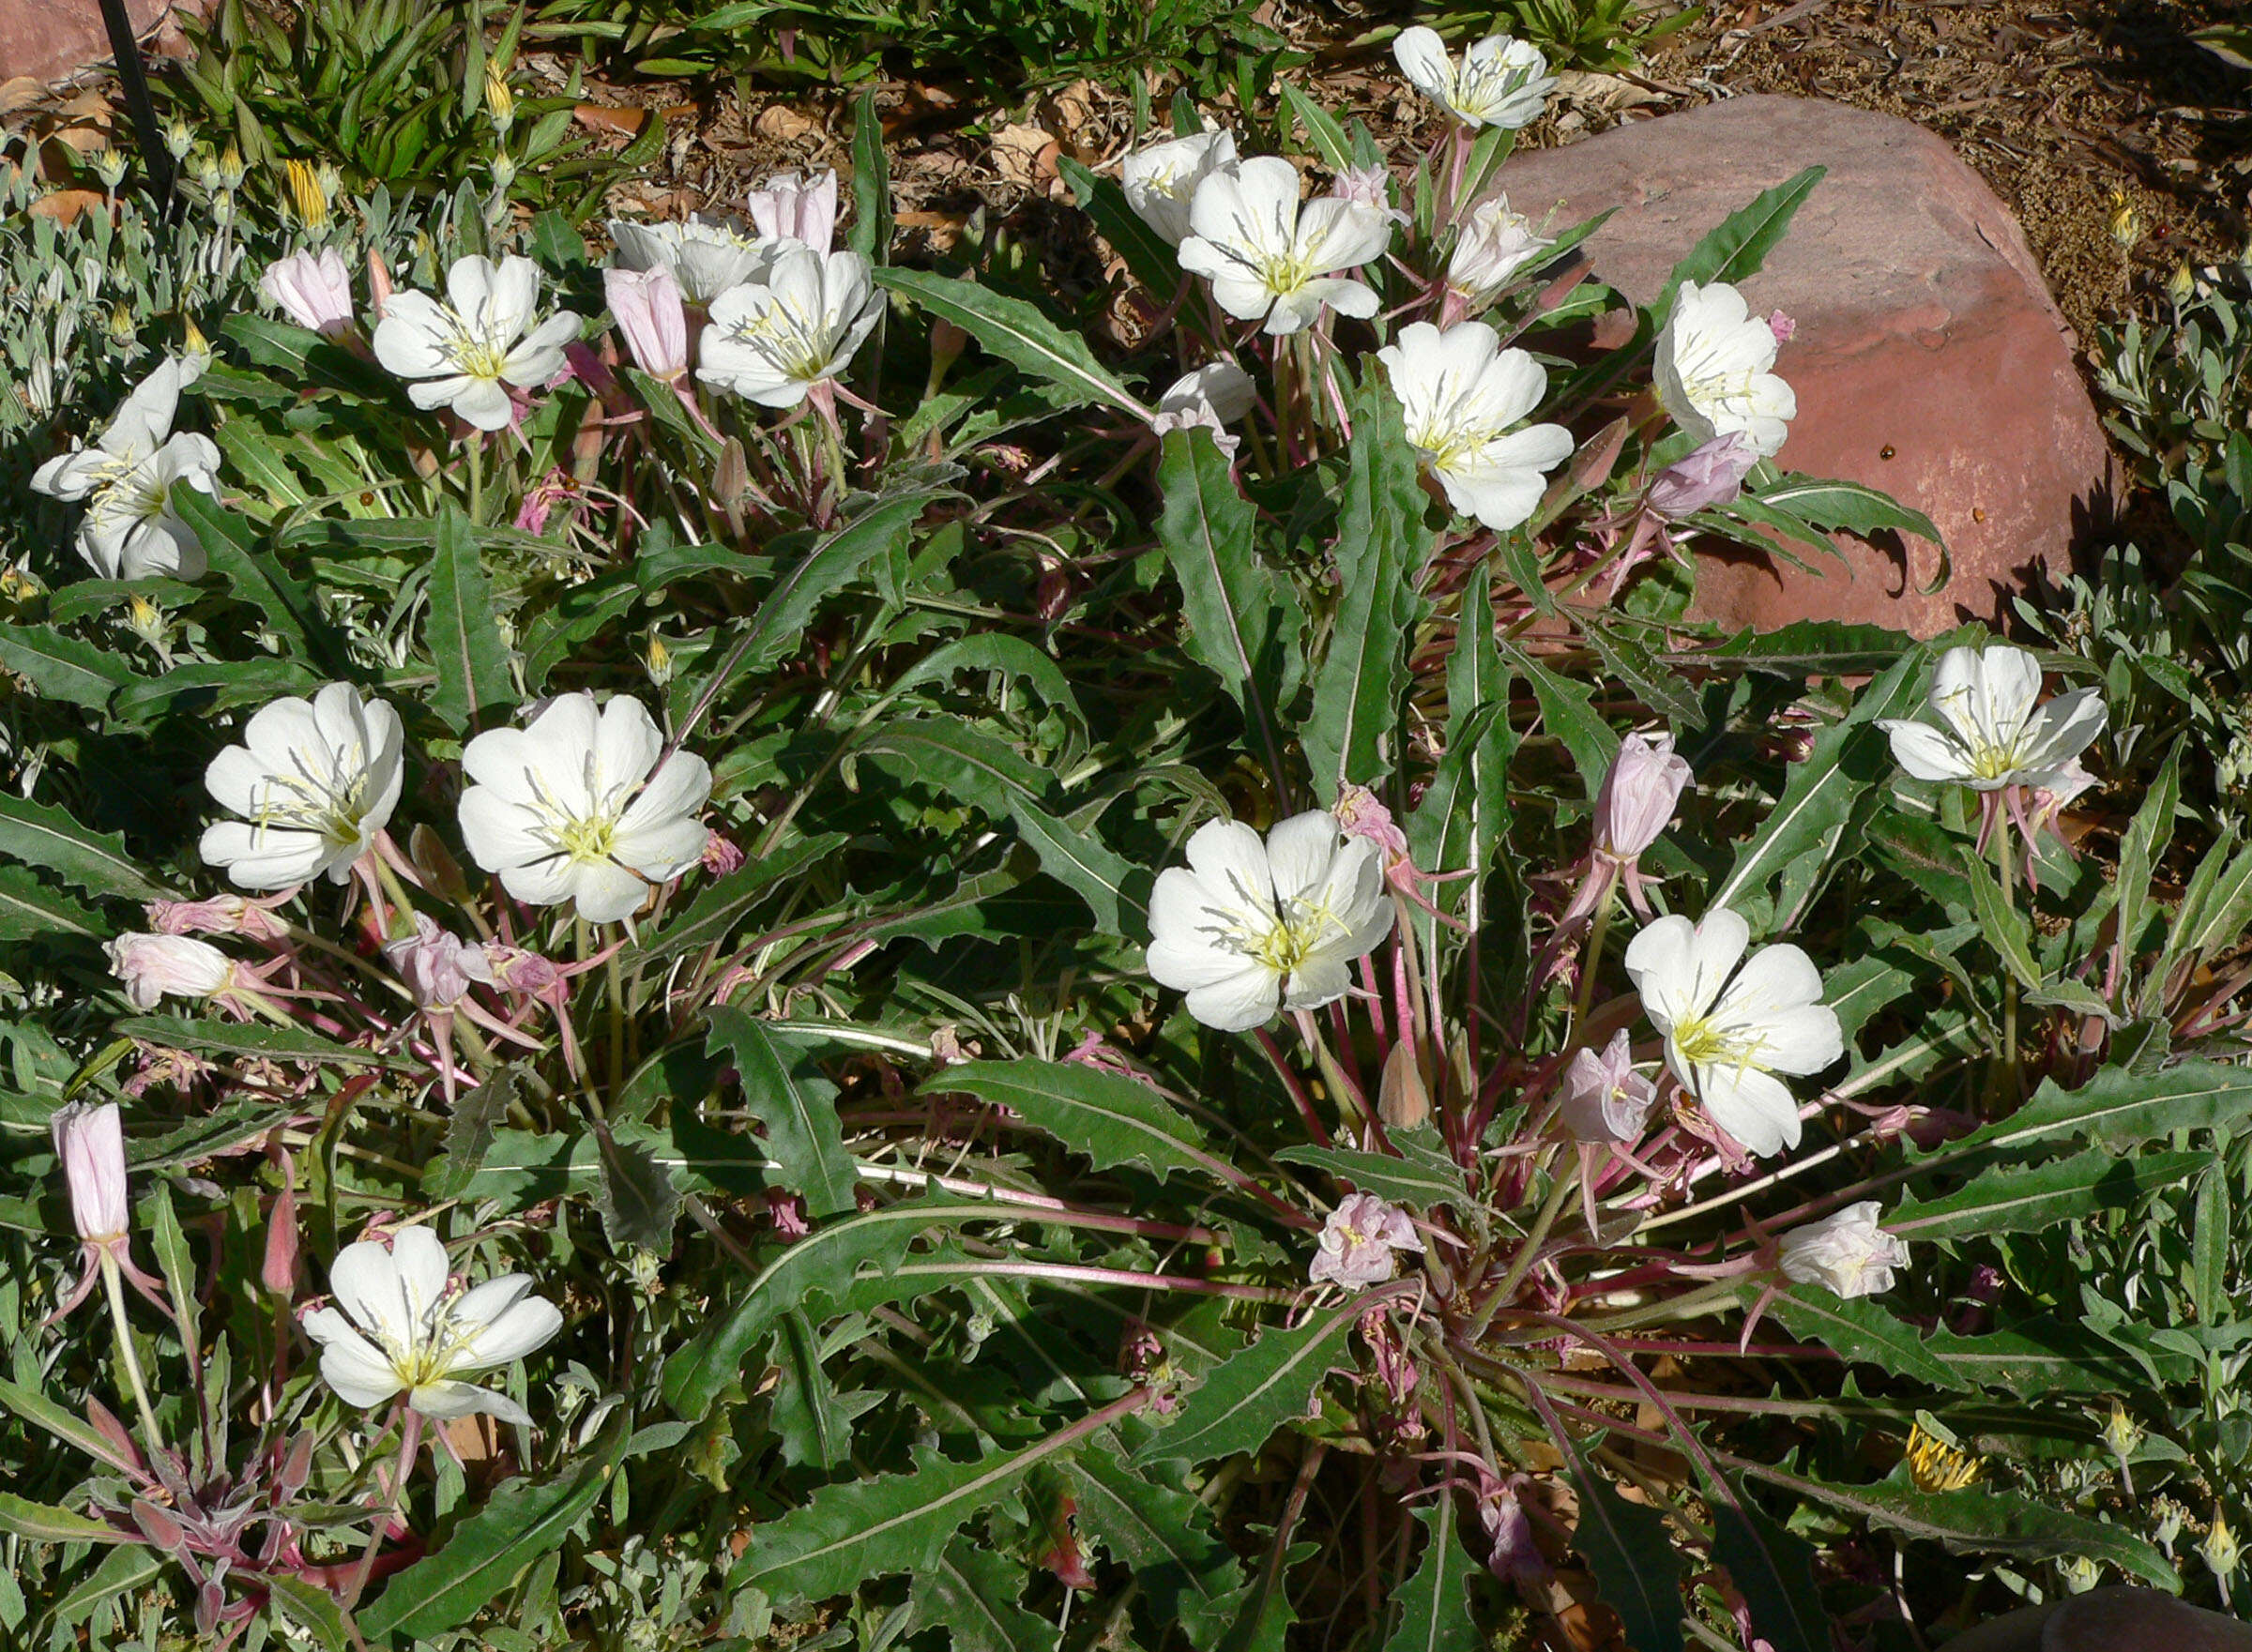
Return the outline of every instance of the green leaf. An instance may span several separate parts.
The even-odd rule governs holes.
[[[1299,674],[1298,642],[1305,618],[1294,589],[1260,560],[1255,544],[1255,510],[1238,490],[1226,462],[1205,430],[1192,430],[1164,436],[1159,468],[1163,503],[1158,538],[1182,592],[1183,644],[1190,657],[1214,671],[1278,758],[1277,714]]]
[[[1170,1426],[1156,1434],[1134,1457],[1137,1465],[1184,1459],[1194,1463],[1260,1448],[1277,1427],[1293,1417],[1305,1417],[1316,1389],[1338,1354],[1336,1346],[1368,1305],[1365,1293],[1291,1329],[1268,1326],[1256,1341],[1215,1369],[1186,1399]]]
[[[1857,482],[1810,477],[1795,474],[1787,476],[1782,484],[1757,494],[1763,504],[1787,511],[1826,531],[1845,530],[1864,538],[1884,531],[1912,533],[1935,544],[1944,544],[1940,532],[1927,515],[1900,503],[1878,490]]]
[[[848,248],[875,265],[888,265],[893,229],[888,154],[874,91],[864,91],[856,104],[851,145],[851,180],[855,211],[848,237]]]
[[[1688,1568],[1662,1513],[1646,1504],[1629,1503],[1571,1447],[1569,1479],[1579,1498],[1579,1518],[1572,1539],[1597,1580],[1599,1599],[1620,1617],[1626,1645],[1637,1652],[1678,1652],[1682,1644],[1681,1579]]]
[[[850,1456],[851,1418],[838,1402],[837,1392],[821,1363],[819,1332],[806,1312],[797,1311],[784,1315],[775,1336],[775,1360],[782,1375],[771,1399],[770,1423],[782,1439],[784,1462],[794,1464],[807,1464],[827,1470],[842,1467]]]
[[[1200,1499],[1147,1478],[1112,1454],[1096,1447],[1062,1466],[1078,1504],[1078,1526],[1084,1537],[1130,1568],[1156,1622],[1179,1625],[1190,1645],[1211,1645],[1226,1630],[1246,1584],[1241,1565],[1222,1537],[1212,1513]]]
[[[1842,1299],[1819,1285],[1796,1284],[1773,1296],[1767,1311],[1802,1341],[1830,1349],[1843,1360],[1870,1363],[1894,1374],[1941,1389],[1961,1392],[1970,1383],[1925,1347],[1917,1330],[1894,1317],[1869,1297]],[[1747,1306],[1757,1300],[1765,1288],[1764,1281],[1746,1281],[1739,1296]]]
[[[131,671],[118,657],[47,626],[0,625],[0,667],[24,679],[38,697],[98,710],[103,707],[116,690],[134,678]]]
[[[2086,1085],[2068,1091],[2052,1079],[2045,1081],[2029,1102],[2008,1117],[1983,1128],[1919,1160],[1925,1171],[1970,1159],[2023,1159],[2033,1148],[2056,1145],[2077,1138],[2115,1150],[2167,1137],[2178,1130],[2206,1130],[2237,1125],[2252,1114],[2252,1069],[2188,1059],[2153,1074],[2115,1068],[2102,1068]]]
[[[1812,677],[1875,675],[1894,665],[1904,651],[1916,646],[1912,638],[1879,627],[1834,622],[1801,621],[1772,631],[1746,630],[1695,657],[1701,662],[1741,661],[1745,669],[1801,682]]]
[[[1807,758],[1791,765],[1783,794],[1757,832],[1740,848],[1729,874],[1709,899],[1706,909],[1727,905],[1742,911],[1745,901],[1764,894],[1788,864],[1807,854],[1834,855],[1864,795],[1896,773],[1885,731],[1874,726],[1877,719],[1911,715],[1922,700],[1918,681],[1925,651],[1919,646],[1897,660],[1886,674],[1862,691],[1845,719],[1817,735]]]
[[[1710,1499],[1714,1527],[1713,1558],[1724,1567],[1749,1607],[1753,1629],[1779,1652],[1830,1652],[1829,1615],[1823,1609],[1813,1573],[1814,1549],[1808,1542],[1776,1524],[1733,1489],[1724,1489],[1723,1494]]]
[[[425,1190],[432,1198],[453,1198],[464,1191],[492,1147],[495,1127],[516,1099],[523,1068],[510,1064],[492,1073],[484,1082],[458,1094],[445,1133],[445,1154],[425,1170]]]
[[[227,596],[257,608],[276,635],[291,645],[293,658],[342,674],[345,660],[332,630],[311,594],[284,570],[273,554],[260,548],[254,526],[193,488],[175,488],[171,494],[175,508],[201,542],[212,573],[223,581]]]
[[[645,1144],[620,1142],[601,1131],[599,1135],[601,1177],[595,1202],[612,1250],[622,1256],[638,1250],[662,1257],[669,1255],[681,1202],[668,1171]]]
[[[2082,1325],[2053,1319],[2035,1319],[2008,1330],[1966,1337],[1940,1328],[1925,1338],[1925,1348],[1978,1387],[1993,1392],[2030,1398],[2054,1393],[2106,1394],[2123,1391],[2147,1380],[2128,1353]],[[2165,1381],[2191,1381],[2192,1364],[2184,1355],[2154,1355]]]
[[[1662,327],[1670,315],[1681,283],[1739,282],[1760,270],[1766,253],[1782,240],[1795,213],[1815,186],[1826,175],[1827,168],[1816,164],[1763,192],[1702,237],[1668,276],[1662,292],[1651,307],[1655,325]]]
[[[41,1543],[121,1543],[134,1540],[105,1522],[58,1507],[36,1502],[10,1493],[0,1492],[0,1531]]]
[[[95,894],[115,896],[136,901],[162,899],[167,892],[150,880],[118,836],[99,833],[80,824],[65,811],[0,793],[0,852],[53,873],[72,886]]]
[[[1386,1644],[1386,1652],[1483,1652],[1488,1639],[1472,1619],[1468,1580],[1477,1567],[1467,1552],[1458,1530],[1457,1498],[1452,1490],[1442,1489],[1432,1502],[1415,1512],[1426,1534],[1423,1554],[1400,1597],[1401,1621]]]
[[[930,272],[883,268],[875,272],[879,284],[912,300],[922,311],[958,326],[983,348],[1062,392],[1061,407],[1095,402],[1105,403],[1145,421],[1151,414],[1106,370],[1098,363],[1082,336],[1063,330],[1032,304],[994,292],[966,278],[947,278]]]
[[[959,717],[944,714],[888,720],[861,739],[855,752],[906,783],[934,785],[954,800],[974,806],[995,821],[1010,819],[1019,800],[1045,798],[1053,789],[1053,774],[1024,757],[1015,747]]]
[[[1447,701],[1450,710],[1445,750],[1423,795],[1406,823],[1414,865],[1435,871],[1470,871],[1473,876],[1429,889],[1429,897],[1445,910],[1455,909],[1473,933],[1484,926],[1485,877],[1513,816],[1505,777],[1517,742],[1508,713],[1513,680],[1500,660],[1490,598],[1490,573],[1484,561],[1475,566],[1462,598],[1455,641],[1447,669]]]
[[[98,939],[109,934],[114,928],[91,908],[40,882],[28,867],[0,864],[0,941],[32,939],[62,932]]]
[[[498,628],[491,586],[482,570],[476,536],[467,517],[449,502],[438,518],[434,556],[431,567],[426,640],[438,673],[430,704],[446,726],[459,733],[509,720],[518,703],[508,650]]]
[[[413,1070],[411,1064],[399,1055],[345,1044],[300,1028],[190,1019],[170,1014],[123,1018],[112,1031],[166,1048],[278,1060],[293,1060],[313,1065],[331,1063],[378,1067],[400,1071]]]
[[[1150,1087],[1134,1079],[1074,1063],[1022,1060],[972,1062],[942,1069],[924,1084],[925,1093],[962,1094],[1008,1109],[1027,1123],[1088,1157],[1099,1171],[1132,1162],[1163,1175],[1179,1173],[1216,1175],[1225,1180],[1236,1180],[1234,1169],[1210,1152],[1196,1126]]]
[[[954,1652],[1053,1652],[1061,1639],[1056,1625],[1025,1610],[1021,1604],[1027,1569],[981,1545],[957,1538],[928,1566],[917,1569],[910,1596],[913,1629],[944,1628]]]
[[[555,1478],[538,1483],[524,1477],[505,1481],[477,1511],[463,1521],[441,1549],[395,1575],[380,1597],[357,1615],[366,1638],[434,1636],[464,1622],[502,1594],[533,1561],[558,1548],[609,1486],[628,1442],[628,1413],[621,1408],[592,1447]]]
[[[725,945],[736,935],[738,924],[763,900],[771,885],[831,858],[849,840],[844,834],[830,832],[804,839],[753,860],[708,885],[692,903],[635,950],[629,948],[628,957],[653,962]]]
[[[311,1633],[319,1644],[335,1652],[345,1652],[354,1644],[334,1595],[285,1572],[277,1572],[262,1581],[271,1601],[286,1619]]]
[[[1406,437],[1402,408],[1380,374],[1372,368],[1351,406],[1352,438],[1334,553],[1340,596],[1327,650],[1315,674],[1312,710],[1300,731],[1317,798],[1327,807],[1347,784],[1373,785],[1394,763],[1408,675],[1405,646],[1426,605],[1414,585],[1429,549],[1417,451]]]
[[[1882,1226],[1902,1237],[1916,1240],[1948,1240],[2032,1231],[2108,1210],[2126,1212],[2136,1209],[2150,1192],[2184,1185],[2212,1162],[2212,1155],[2193,1152],[2149,1153],[2128,1158],[2105,1150],[2091,1150],[2070,1158],[2031,1165],[2007,1164],[1989,1169],[1955,1191],[1927,1200],[1909,1200],[1885,1215]]]
[[[1122,256],[1134,278],[1151,293],[1167,298],[1189,279],[1178,265],[1174,248],[1151,229],[1132,208],[1118,179],[1099,176],[1066,154],[1058,158],[1058,172],[1073,191],[1077,205],[1092,221],[1099,235]]]
[[[1022,796],[1010,798],[1010,811],[1023,839],[1033,847],[1043,871],[1086,900],[1101,935],[1122,938],[1127,935],[1123,909],[1130,906],[1136,916],[1137,932],[1145,923],[1147,892],[1151,881],[1148,871],[1116,854],[1092,836],[1078,830]]]
[[[1363,1191],[1372,1192],[1388,1201],[1425,1211],[1442,1205],[1463,1205],[1468,1196],[1461,1169],[1439,1144],[1436,1130],[1427,1127],[1419,1130],[1391,1130],[1390,1142],[1399,1151],[1397,1156],[1347,1149],[1297,1146],[1278,1150],[1273,1157],[1285,1162],[1308,1164],[1326,1171]]]
[[[2192,1239],[2191,1300],[2199,1324],[2222,1324],[2229,1315],[2226,1289],[2232,1236],[2229,1178],[2218,1156],[2207,1156],[2210,1162],[2198,1190]]]
[[[1804,1495],[1817,1497],[1866,1521],[1919,1540],[1935,1541],[1955,1553],[2005,1556],[2021,1562],[2081,1555],[2109,1565],[2169,1593],[2180,1589],[2181,1578],[2153,1543],[2122,1526],[2068,1512],[2002,1488],[1980,1486],[1954,1492],[1925,1493],[1896,1478],[1869,1486],[1847,1487],[1777,1471],[1760,1470],[1760,1477]]]
[[[115,1446],[89,1422],[64,1408],[35,1389],[0,1378],[0,1405],[27,1422],[50,1433],[96,1462],[121,1472],[131,1472],[132,1464]]]
[[[1620,737],[1594,709],[1590,687],[1567,679],[1515,645],[1504,644],[1505,657],[1530,684],[1541,711],[1544,731],[1562,743],[1570,753],[1590,803],[1594,802],[1620,748]]]
[[[1958,861],[1984,936],[2013,977],[2030,992],[2039,992],[2044,984],[2042,972],[2032,954],[2027,917],[2003,892],[1995,871],[1970,844],[1958,845]]]
[[[784,1045],[763,1023],[735,1006],[722,1005],[710,1010],[707,1053],[731,1061],[739,1073],[744,1105],[766,1128],[765,1148],[781,1167],[777,1179],[801,1192],[809,1214],[819,1219],[855,1208],[856,1166],[844,1145],[835,1105],[836,1088],[813,1068],[802,1050]]]

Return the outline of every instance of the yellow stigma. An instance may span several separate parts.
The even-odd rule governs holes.
[[[556,834],[557,844],[573,862],[586,863],[605,861],[611,857],[615,836],[616,820],[607,817],[574,818],[560,827]]]

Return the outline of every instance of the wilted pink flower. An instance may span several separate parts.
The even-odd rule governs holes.
[[[1484,1476],[1486,1481],[1478,1497],[1477,1508],[1481,1524],[1490,1544],[1487,1565],[1494,1576],[1503,1582],[1537,1584],[1548,1578],[1550,1568],[1537,1547],[1533,1530],[1514,1482]]]
[[[1380,163],[1371,166],[1347,168],[1335,174],[1331,193],[1333,198],[1374,208],[1401,224],[1410,221],[1410,215],[1394,207],[1392,197],[1392,182],[1389,170]]]
[[[777,1232],[782,1237],[792,1240],[803,1237],[812,1231],[801,1196],[785,1190],[769,1189],[766,1193],[768,1211]]]
[[[236,895],[222,895],[197,902],[163,901],[148,902],[144,909],[154,930],[162,934],[238,934],[260,940],[275,939],[286,934],[285,923],[272,916],[272,910],[284,897],[275,897],[262,902]]]
[[[482,946],[464,942],[438,925],[428,915],[415,914],[416,933],[387,942],[383,953],[407,986],[418,1007],[427,1010],[450,1008],[475,983],[492,983],[495,976]]]
[[[1397,1270],[1397,1250],[1423,1251],[1423,1246],[1407,1214],[1373,1193],[1362,1192],[1348,1195],[1329,1216],[1318,1239],[1318,1251],[1308,1271],[1312,1283],[1333,1282],[1355,1290],[1392,1280]]]
[[[671,270],[661,265],[645,269],[608,268],[604,271],[605,299],[634,363],[646,372],[669,383],[678,379],[687,372],[687,320],[680,288]]]
[[[1388,809],[1368,787],[1348,784],[1342,788],[1332,811],[1342,831],[1347,838],[1363,838],[1376,844],[1388,862],[1409,852],[1408,840]]]
[[[1785,1276],[1797,1282],[1819,1283],[1842,1298],[1852,1298],[1889,1290],[1895,1271],[1908,1262],[1907,1244],[1877,1224],[1881,1205],[1874,1200],[1854,1204],[1823,1220],[1790,1230],[1780,1237],[1778,1266]]]
[[[316,252],[299,250],[268,265],[260,277],[259,289],[298,325],[332,338],[351,329],[355,317],[349,270],[341,253],[331,248]]]
[[[1778,343],[1789,342],[1795,335],[1797,325],[1794,319],[1779,310],[1772,311],[1767,319],[1769,326]]]
[[[1688,762],[1674,753],[1670,733],[1652,739],[1636,732],[1624,735],[1621,749],[1603,782],[1596,804],[1596,854],[1624,864],[1636,861],[1670,825],[1680,796],[1694,777]],[[1630,897],[1635,894],[1630,879]]]
[[[124,983],[127,999],[136,1009],[153,1009],[165,995],[205,1000],[224,993],[234,982],[236,964],[223,952],[203,941],[177,934],[136,933],[119,936],[106,945],[114,974]]]
[[[72,1102],[55,1111],[50,1123],[56,1150],[62,1160],[76,1232],[90,1246],[106,1245],[122,1238],[129,1228],[126,1164],[119,1107],[115,1102]]]
[[[775,174],[748,195],[748,211],[761,237],[796,239],[826,254],[832,247],[838,199],[838,178],[832,168],[819,174],[789,172]]]
[[[711,876],[723,876],[738,869],[745,863],[746,856],[740,846],[720,830],[712,829],[708,837],[702,858],[703,869]]]
[[[1564,1127],[1575,1140],[1588,1144],[1629,1145],[1642,1135],[1656,1097],[1656,1085],[1634,1068],[1629,1033],[1622,1028],[1601,1053],[1586,1047],[1575,1052],[1562,1080],[1559,1112]]]
[[[1712,506],[1730,503],[1739,496],[1742,480],[1760,457],[1755,445],[1742,432],[1730,432],[1707,443],[1659,474],[1649,490],[1648,502],[1651,510],[1667,519],[1682,518]]]

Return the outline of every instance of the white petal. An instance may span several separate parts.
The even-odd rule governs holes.
[[[448,1420],[481,1412],[519,1426],[529,1426],[532,1418],[510,1398],[469,1383],[443,1380],[418,1386],[407,1397],[410,1407],[427,1417]]]
[[[591,923],[620,921],[635,912],[650,893],[647,886],[639,877],[610,862],[576,864],[570,869],[577,915]],[[504,875],[504,885],[509,884],[509,875]]]
[[[481,1369],[508,1364],[540,1348],[560,1331],[564,1319],[555,1305],[541,1296],[524,1296],[493,1319],[482,1331],[472,1338],[468,1347],[469,1366]],[[510,1284],[522,1280],[520,1290],[528,1290],[530,1281],[522,1276],[510,1276],[493,1284]]]
[[[1754,1156],[1765,1157],[1799,1144],[1803,1131],[1797,1102],[1785,1084],[1768,1073],[1753,1068],[1705,1066],[1698,1068],[1695,1089],[1708,1115]]]
[[[1453,65],[1441,37],[1430,27],[1417,25],[1402,31],[1393,41],[1393,53],[1398,66],[1410,83],[1434,100],[1444,101],[1453,82]]]
[[[1201,1023],[1225,1032],[1245,1032],[1262,1025],[1273,1018],[1281,999],[1281,984],[1271,971],[1248,962],[1238,973],[1220,981],[1190,991],[1185,1001],[1190,1014]]]
[[[397,1345],[405,1346],[417,1341],[417,1329],[408,1311],[397,1265],[391,1253],[377,1242],[362,1240],[347,1246],[338,1253],[329,1270],[330,1294],[352,1319],[366,1329]]]
[[[1314,894],[1326,882],[1332,858],[1338,854],[1341,835],[1335,817],[1325,811],[1311,811],[1290,817],[1272,827],[1264,845],[1270,885],[1277,902],[1288,902]]]
[[[302,1323],[307,1333],[322,1345],[320,1367],[323,1379],[346,1403],[368,1408],[393,1399],[403,1386],[388,1360],[355,1331],[335,1309],[323,1309],[305,1316]]]
[[[1964,782],[1972,780],[1968,755],[1951,734],[1918,720],[1884,719],[1878,723],[1888,735],[1894,758],[1907,773],[1917,780],[1937,782]]]

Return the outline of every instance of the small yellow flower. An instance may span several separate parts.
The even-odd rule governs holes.
[[[1906,1450],[1912,1480],[1920,1491],[1932,1493],[1963,1490],[1976,1482],[1983,1475],[1983,1462],[1975,1455],[1925,1432],[1920,1422],[1912,1427]]]
[[[283,162],[284,175],[291,205],[298,220],[307,229],[317,229],[326,225],[329,217],[328,200],[321,188],[318,174],[312,163],[291,158]]]
[[[507,79],[505,68],[498,61],[488,59],[484,72],[484,97],[487,109],[497,129],[504,133],[509,129],[514,116],[514,98]]]
[[[189,356],[209,356],[211,352],[209,341],[192,319],[185,319],[182,344],[183,354]]]
[[[2168,278],[2167,289],[2170,299],[2177,305],[2187,302],[2195,291],[2196,280],[2190,265],[2184,261],[2178,264]]]
[[[136,595],[129,599],[127,623],[129,629],[137,636],[153,646],[161,647],[167,639],[168,629],[163,609],[146,597]]]
[[[2132,250],[2141,238],[2142,223],[2139,211],[2124,189],[2115,186],[2110,192],[2109,235],[2123,250]]]

